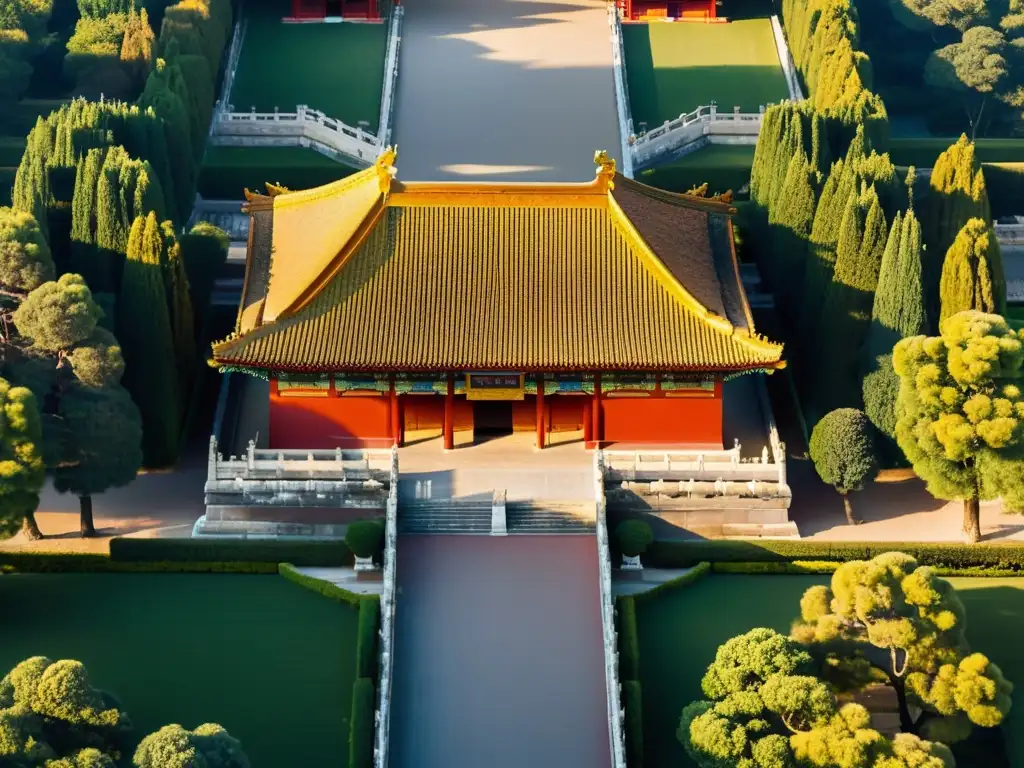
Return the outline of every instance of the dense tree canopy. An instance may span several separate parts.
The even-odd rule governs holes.
[[[54,266],[47,242],[36,221],[30,214],[4,207],[0,209],[0,291],[27,293],[54,277]]]
[[[940,321],[967,309],[996,314],[1006,314],[1005,282],[999,245],[994,229],[979,218],[969,219],[961,230],[947,252],[943,264],[940,285]]]
[[[972,542],[980,539],[979,501],[1002,497],[1006,510],[1024,509],[1024,474],[1019,470],[1024,459],[1024,376],[1024,331],[1013,332],[1001,316],[969,311],[954,315],[941,323],[941,337],[916,336],[899,342],[894,350],[894,367],[900,378],[896,429],[897,441],[918,475],[926,481],[929,491],[938,498],[964,501],[964,535]]]
[[[177,724],[165,726],[158,731],[145,737],[136,750],[133,762],[134,768],[250,768],[249,760],[242,750],[240,742],[232,736],[219,724],[206,723],[190,731]]]
[[[816,470],[822,481],[834,487],[843,497],[847,521],[852,524],[859,522],[854,514],[848,494],[852,491],[858,491],[878,474],[878,464],[874,446],[871,425],[864,413],[853,408],[841,408],[828,413],[815,425],[810,440],[809,451]]]
[[[29,529],[38,530],[33,517],[45,477],[45,468],[42,456],[42,427],[36,399],[29,389],[22,387],[12,387],[8,381],[0,378],[0,538],[4,538],[16,532],[25,520]]]

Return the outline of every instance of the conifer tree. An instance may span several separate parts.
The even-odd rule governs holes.
[[[175,363],[178,373],[179,393],[183,399],[182,406],[184,407],[193,384],[197,351],[189,283],[184,262],[182,248],[175,235],[171,221],[165,221],[161,226],[165,242],[164,251],[165,255],[164,274],[173,335],[173,344],[175,352]]]
[[[141,90],[149,73],[153,66],[156,38],[154,33],[150,26],[147,9],[143,7],[140,11],[131,10],[128,15],[120,52],[120,60],[127,66],[136,87]]]
[[[7,380],[0,378],[0,536],[7,537],[23,526],[29,538],[40,538],[40,532],[33,514],[39,503],[39,494],[45,479],[45,468],[42,457],[42,431],[39,410],[33,393],[26,388],[11,385]]]
[[[34,127],[27,137],[25,150],[16,173],[12,194],[12,207],[33,215],[43,231],[47,232],[47,206],[50,198],[47,167],[47,158],[52,154],[54,138],[53,128],[39,116]]]
[[[175,207],[180,217],[193,208],[196,179],[195,155],[191,138],[191,127],[186,103],[168,87],[167,62],[163,59],[158,59],[155,67],[148,78],[143,92],[138,103],[144,108],[151,108],[163,121],[175,199]]]
[[[143,426],[143,463],[149,467],[169,466],[177,459],[180,424],[180,404],[177,377],[174,367],[176,357],[161,262],[164,236],[154,214],[150,213],[146,218],[137,218],[131,228],[128,251],[118,305],[117,326],[125,360],[124,384],[139,408]]]
[[[72,205],[71,248],[71,271],[83,275],[89,284],[100,285],[102,279],[99,270],[98,257],[96,245],[97,203],[97,190],[101,171],[106,153],[105,148],[95,148],[89,150],[78,167]]]
[[[941,321],[964,310],[975,310],[993,314],[1006,315],[1005,285],[999,245],[993,228],[980,219],[972,218],[964,225],[946,254],[942,270],[940,286]]]
[[[89,283],[94,291],[110,292],[116,290],[116,279],[118,264],[127,248],[127,231],[125,227],[126,214],[121,186],[121,169],[129,159],[123,147],[113,147],[107,153],[97,182],[96,203],[96,225],[97,265],[95,271],[95,284]]]
[[[790,320],[796,323],[795,309],[798,298],[796,291],[803,280],[808,244],[815,213],[815,194],[811,178],[812,172],[802,152],[793,154],[778,200],[772,235],[774,284],[782,306],[790,310]]]
[[[983,173],[972,143],[962,134],[958,141],[942,153],[935,162],[930,181],[930,191],[926,215],[922,223],[927,250],[925,255],[923,281],[928,315],[936,323],[939,316],[939,287],[943,259],[959,232],[970,219],[975,218],[991,224],[991,213]]]
[[[771,174],[774,169],[774,158],[780,144],[784,126],[782,105],[772,105],[765,111],[757,141],[751,170],[750,189],[750,196],[755,203],[766,211],[768,203],[768,192]]]
[[[840,221],[836,214],[839,183],[843,173],[843,159],[839,158],[832,166],[823,187],[816,209],[809,240],[806,265],[800,298],[799,340],[801,344],[809,342],[821,315],[824,295],[831,281],[835,260],[835,249]]]

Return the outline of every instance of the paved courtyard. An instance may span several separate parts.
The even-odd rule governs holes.
[[[420,0],[405,7],[393,139],[399,149],[399,178],[408,181],[588,181],[594,177],[593,152],[602,148],[618,159],[620,143],[616,111],[610,33],[604,0]]]
[[[593,536],[522,536],[499,538],[468,536],[401,536],[398,549],[398,594],[390,764],[395,768],[597,768],[610,765],[604,678],[596,541]]]

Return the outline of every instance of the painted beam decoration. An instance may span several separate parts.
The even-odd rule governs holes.
[[[524,375],[520,373],[467,373],[465,381],[466,400],[525,400]]]

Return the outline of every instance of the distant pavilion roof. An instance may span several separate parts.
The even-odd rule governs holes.
[[[369,169],[319,188],[292,192],[268,185],[269,195],[247,195],[251,220],[245,283],[235,333],[212,347],[218,365],[288,372],[492,370],[615,370],[728,371],[783,367],[782,346],[757,335],[740,280],[732,233],[732,207],[720,201],[664,192],[623,177],[604,153],[597,153],[598,170],[594,182],[558,184],[401,183],[394,178],[395,150],[387,149]]]

